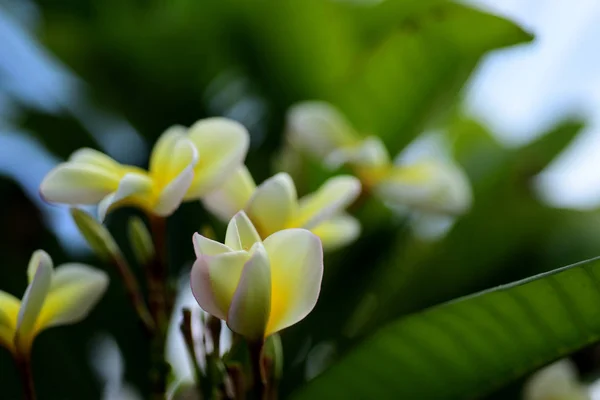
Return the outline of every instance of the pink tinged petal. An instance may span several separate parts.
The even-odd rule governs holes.
[[[107,289],[109,282],[108,276],[105,272],[87,265],[75,263],[68,263],[56,268],[49,293],[36,323],[35,331],[38,332],[49,327],[76,323],[85,318],[99,301]]]
[[[256,243],[262,241],[256,229],[244,211],[240,211],[232,218],[228,225],[226,233],[225,245],[234,250],[249,250]]]
[[[53,272],[52,264],[48,255],[40,249],[33,254],[28,270],[35,271],[33,278],[27,288],[22,301],[18,316],[17,325],[17,338],[18,346],[23,348],[25,352],[28,351],[33,339],[34,327],[38,318],[50,289]]]
[[[302,227],[308,229],[315,227],[321,222],[340,212],[356,200],[361,190],[361,185],[359,180],[352,176],[338,176],[328,180],[314,193],[306,196],[300,199],[298,217],[292,227]]]
[[[192,267],[190,278],[190,283],[192,292],[199,306],[206,312],[222,320],[226,320],[227,310],[222,310],[217,306],[217,302],[214,295],[210,280],[209,266],[207,257],[200,257],[195,262]]]
[[[263,238],[284,228],[291,219],[295,217],[298,207],[296,189],[291,177],[285,173],[279,173],[262,183],[255,191],[246,208],[246,212]]]
[[[302,229],[287,229],[276,233],[268,237],[264,242],[264,246],[269,256],[271,271],[272,292],[271,299],[271,311],[266,333],[267,336],[283,329],[300,321],[314,308],[319,295],[323,272],[323,252],[321,242],[318,237],[309,231]]]
[[[242,165],[236,169],[236,171],[229,175],[222,185],[202,198],[203,205],[212,213],[224,221],[230,220],[237,212],[243,209],[249,201],[256,188],[256,185],[250,173],[246,167]]]
[[[69,162],[60,164],[48,173],[40,185],[40,194],[46,201],[73,205],[82,204],[94,204],[99,202],[104,197],[118,188],[120,175],[112,171],[98,166]]]
[[[233,331],[251,340],[262,340],[265,334],[270,312],[271,282],[269,259],[262,243],[256,243],[253,247],[251,253],[252,255],[245,265],[229,310],[227,316],[227,325]]]
[[[117,191],[105,197],[100,203],[98,207],[98,213],[100,221],[104,220],[107,213],[120,206],[127,204],[134,204],[144,208],[149,207],[149,202],[153,192],[153,181],[146,175],[134,173],[128,173],[120,181]]]
[[[239,123],[229,119],[217,117],[204,119],[197,122],[189,128],[189,137],[197,149],[200,155],[199,161],[195,169],[195,176],[186,198],[191,199],[198,199],[216,189],[225,180],[243,163],[249,146],[249,134],[245,127]]]
[[[223,244],[213,240],[205,237],[197,233],[194,233],[193,238],[193,244],[196,256],[198,259],[202,256],[212,256],[229,252],[232,250],[227,246]]]
[[[361,230],[360,224],[356,218],[346,214],[340,214],[324,221],[310,230],[320,238],[324,249],[328,251],[334,250],[345,246],[354,241],[359,237]]]

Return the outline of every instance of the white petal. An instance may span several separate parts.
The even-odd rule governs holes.
[[[261,241],[260,237],[254,226],[244,211],[240,211],[233,217],[228,225],[226,233],[225,245],[234,250],[250,250],[254,244]]]
[[[330,153],[325,159],[325,163],[329,168],[334,169],[338,168],[343,165],[348,164],[361,167],[378,167],[390,163],[390,159],[389,154],[385,146],[379,137],[372,136],[365,138],[362,142],[358,142],[351,146],[342,147]]]
[[[229,119],[216,117],[200,120],[190,127],[188,133],[190,139],[194,144],[199,154],[199,161],[195,169],[195,177],[185,199],[200,198],[216,188],[244,162],[249,143],[249,134],[245,127],[237,122]]]
[[[210,256],[201,255],[195,264],[191,275],[193,292],[201,307],[206,311],[224,320],[229,308],[242,273],[243,267],[245,263],[249,258],[249,254],[244,251],[237,251]],[[206,291],[206,287],[210,287],[210,291]]]
[[[230,252],[232,250],[227,246],[211,239],[205,237],[197,233],[194,233],[193,238],[193,244],[196,256],[196,257],[200,257],[203,255],[212,256],[224,253]]]
[[[49,172],[40,185],[40,194],[46,201],[60,203],[75,205],[80,204],[93,204],[97,203],[104,197],[118,188],[120,176],[114,172],[95,165],[87,165],[69,162],[60,164],[55,168]]]
[[[567,359],[563,359],[558,361],[543,368],[531,376],[524,389],[524,400],[549,400],[553,399],[586,400],[590,400],[590,396],[586,392],[584,384],[579,382],[576,367]]]
[[[249,202],[246,209],[247,213],[262,237],[265,237],[284,228],[297,213],[297,196],[294,184],[290,176],[285,173],[280,173],[265,181],[257,188]]]
[[[150,173],[155,176],[164,175],[169,175],[169,171],[167,171],[173,160],[175,145],[181,140],[186,138],[186,128],[181,126],[176,125],[169,128],[160,136],[155,145],[150,156],[149,169]]]
[[[338,213],[356,200],[361,190],[361,185],[359,180],[352,176],[338,176],[328,180],[314,193],[306,196],[300,199],[298,216],[293,224],[294,227],[302,227],[307,229],[311,229],[323,221]]]
[[[121,175],[123,166],[113,159],[105,154],[96,150],[88,148],[83,148],[74,152],[69,158],[69,162],[91,165],[93,165],[113,173],[117,175]]]
[[[223,310],[217,305],[217,301],[211,284],[208,257],[199,257],[192,266],[190,277],[190,284],[192,293],[200,307],[206,312],[222,320],[226,320],[227,314],[227,309]]]
[[[332,151],[338,148],[352,145],[358,140],[358,136],[344,115],[336,108],[329,103],[317,101],[310,101],[297,104],[290,108],[287,115],[286,133],[291,143],[297,148],[310,153],[317,157],[322,158],[326,156]]]
[[[324,249],[328,251],[334,250],[345,246],[354,241],[359,237],[361,230],[360,224],[356,218],[346,214],[339,214],[321,223],[311,230],[316,235],[320,238]]]
[[[193,166],[191,163],[172,181],[163,189],[153,210],[158,216],[167,216],[172,214],[180,205],[194,177]]]
[[[71,324],[78,322],[85,318],[99,301],[108,287],[109,279],[105,272],[87,265],[75,263],[68,263],[57,267],[54,275],[49,293],[36,325],[36,332],[53,326]]]
[[[264,246],[269,256],[271,271],[272,292],[271,297],[271,311],[266,333],[267,336],[283,329],[300,321],[314,308],[319,295],[323,272],[323,254],[321,242],[317,236],[305,229],[287,229],[276,233],[268,237],[264,242]]]
[[[439,162],[432,160],[426,160],[414,164],[395,166],[390,175],[379,183],[374,189],[375,193],[385,201],[395,205],[412,207],[427,212],[432,212],[454,214],[460,214],[466,212],[472,203],[472,193],[468,179],[462,170],[457,166],[451,163]]]
[[[28,270],[35,271],[33,278],[27,288],[22,301],[18,316],[17,327],[17,331],[19,346],[22,346],[25,351],[27,351],[32,342],[34,334],[34,328],[50,289],[53,273],[53,269],[52,264],[48,262],[49,258],[43,251],[36,251],[33,255]]]
[[[238,211],[243,210],[249,201],[256,188],[256,185],[250,173],[246,167],[242,165],[236,169],[236,171],[229,175],[222,185],[202,198],[203,205],[212,213],[224,221],[231,219]]]
[[[263,339],[269,318],[270,311],[271,291],[271,281],[269,259],[262,243],[256,243],[251,252],[252,256],[246,263],[230,306],[227,317],[227,324],[231,330],[251,340],[256,339]]]
[[[145,208],[150,206],[149,203],[151,199],[153,188],[153,181],[146,175],[134,173],[127,173],[121,180],[116,192],[108,195],[99,204],[98,208],[99,220],[104,220],[107,213],[112,210],[124,204],[135,204]]]
[[[28,283],[32,282],[36,274],[38,267],[43,264],[48,265],[52,268],[53,264],[52,260],[48,253],[43,250],[38,250],[33,253],[28,265],[27,273],[28,279]]]

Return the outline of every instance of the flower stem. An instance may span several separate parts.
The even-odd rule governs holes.
[[[18,355],[16,358],[17,368],[18,368],[22,384],[23,392],[23,396],[24,400],[35,400],[36,396],[30,359],[29,355]]]
[[[261,400],[266,399],[265,372],[262,363],[262,353],[264,345],[263,339],[258,341],[248,343],[253,377],[253,384],[252,391],[254,400]]]
[[[212,389],[209,382],[206,381],[202,372],[199,366],[193,336],[191,320],[191,311],[187,308],[182,309],[182,320],[180,324],[180,328],[188,354],[191,360],[195,376],[197,386],[200,391],[205,390],[205,387],[208,386],[209,394]],[[205,396],[206,399],[211,397]]]
[[[167,309],[167,299],[168,295],[167,286],[166,229],[166,219],[161,217],[150,215],[149,218],[152,235],[156,252],[154,259],[147,268],[148,291],[149,297],[148,303],[156,328],[153,333],[153,337],[151,345],[151,398],[154,400],[164,400],[166,391],[166,383],[169,367],[164,359],[166,338],[168,327],[169,317]]]
[[[138,283],[125,259],[121,257],[115,257],[113,261],[118,271],[120,276],[124,283],[127,295],[138,315],[147,332],[152,333],[155,328],[154,320],[145,302]]]

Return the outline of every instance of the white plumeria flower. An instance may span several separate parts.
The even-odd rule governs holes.
[[[251,340],[261,340],[300,321],[314,308],[319,295],[323,271],[323,255],[321,243],[317,236],[305,229],[288,229],[276,232],[262,241],[249,218],[242,210],[231,220],[227,229],[225,245],[195,233],[193,241],[197,259],[192,269],[191,276],[192,291],[201,308],[210,314],[225,321],[231,330]]]
[[[83,264],[73,263],[63,264],[54,270],[51,258],[46,252],[39,250],[32,255],[27,271],[29,284],[21,301],[9,293],[0,291],[0,344],[8,349],[17,356],[21,357],[28,356],[35,337],[43,330],[54,326],[72,324],[85,318],[104,293],[109,283],[107,273]]]
[[[472,201],[472,191],[467,177],[461,168],[452,162],[444,161],[428,158],[423,158],[411,164],[396,164],[373,186],[373,191],[383,200],[393,205],[402,205],[425,212],[441,214],[456,215],[463,214],[470,208]]]
[[[296,147],[315,155],[316,157],[323,158],[328,156],[332,151],[344,147],[350,147],[360,141],[360,136],[355,132],[350,123],[340,111],[328,103],[320,101],[307,101],[292,106],[288,112],[286,127],[286,135],[288,140]]]
[[[246,167],[242,166],[216,191],[203,198],[204,206],[223,220],[228,220],[240,210],[244,210],[263,239],[282,229],[301,228],[310,230],[321,238],[324,248],[329,249],[342,246],[356,239],[360,233],[360,225],[356,219],[342,211],[359,196],[361,189],[360,181],[355,177],[346,175],[338,176],[329,179],[315,192],[298,199],[296,189],[292,179],[287,173],[280,173],[268,179],[257,187]]]
[[[472,200],[471,188],[465,173],[452,161],[429,157],[423,157],[410,163],[402,162],[393,162],[385,146],[379,137],[373,136],[360,139],[347,120],[333,106],[318,102],[306,102],[292,107],[288,115],[288,130],[290,142],[298,148],[323,159],[325,164],[331,168],[337,168],[343,165],[351,166],[367,191],[371,191],[392,208],[408,208],[434,214],[462,214],[470,208]],[[317,142],[316,136],[321,137]]]
[[[183,201],[199,199],[218,185],[244,161],[250,139],[247,130],[239,123],[223,118],[208,118],[197,122],[188,129],[180,126],[171,127],[159,138],[151,154],[148,171],[132,166],[120,164],[111,158],[97,151],[90,149],[81,149],[75,152],[67,162],[60,164],[47,175],[40,187],[40,193],[47,201],[72,205],[83,204],[99,204],[98,212],[101,220],[110,211],[120,206],[136,206],[158,216],[167,216],[173,213]]]
[[[575,367],[569,360],[563,359],[543,368],[531,376],[525,387],[524,396],[524,400],[592,400],[585,386],[579,381]]]

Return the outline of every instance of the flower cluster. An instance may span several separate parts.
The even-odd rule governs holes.
[[[210,118],[199,121],[188,129],[180,126],[171,127],[159,138],[151,154],[148,171],[132,166],[120,164],[106,155],[91,149],[82,149],[75,152],[66,163],[60,165],[49,173],[42,183],[40,189],[42,197],[48,201],[73,205],[84,204],[98,204],[99,217],[102,221],[108,212],[120,206],[135,206],[159,216],[168,216],[178,208],[182,201],[197,200],[219,185],[223,179],[243,162],[248,147],[249,139],[246,129],[237,122],[221,118]]]
[[[229,221],[223,243],[195,233],[192,240],[196,256],[190,277],[192,293],[203,310],[226,323],[230,330],[258,347],[258,356],[253,351],[256,385],[262,386],[261,348],[266,338],[277,337],[276,333],[302,320],[317,305],[323,273],[323,251],[341,247],[357,239],[361,230],[359,221],[346,211],[362,195],[374,194],[393,206],[400,205],[438,213],[461,214],[470,206],[470,189],[464,174],[453,163],[430,159],[407,165],[392,162],[381,140],[373,136],[361,138],[334,107],[324,103],[301,103],[290,110],[288,121],[289,141],[298,149],[322,158],[330,167],[349,165],[355,175],[339,175],[326,180],[315,192],[299,197],[291,175],[279,173],[257,185],[244,163],[249,143],[249,133],[240,123],[223,118],[210,118],[198,121],[189,128],[173,126],[160,136],[150,155],[148,170],[121,164],[96,150],[82,149],[73,153],[69,160],[50,171],[41,184],[39,193],[49,202],[72,205],[97,204],[100,222],[116,207],[135,206],[148,214],[152,235],[138,216],[131,219],[129,236],[135,260],[146,269],[148,293],[146,298],[119,247],[103,225],[81,210],[72,209],[72,215],[80,231],[103,260],[116,266],[131,301],[146,329],[158,342],[152,346],[164,355],[164,324],[168,319],[171,292],[167,283],[164,232],[164,220],[185,201],[200,200],[206,209],[223,221]],[[8,293],[0,292],[0,344],[10,349],[18,360],[28,358],[34,338],[41,330],[56,325],[76,322],[85,316],[105,291],[109,280],[105,273],[81,264],[66,264],[53,271],[51,259],[42,250],[33,255],[28,271],[30,283],[21,302]],[[163,394],[166,380],[163,367],[151,373],[154,388]],[[181,328],[187,341],[192,341],[191,327]]]
[[[302,103],[292,107],[288,114],[287,132],[290,143],[296,148],[323,160],[328,167],[335,168],[344,165],[349,165],[362,182],[365,190],[372,192],[390,206],[415,209],[425,212],[454,215],[465,213],[470,206],[472,197],[469,182],[463,171],[453,161],[424,157],[412,163],[392,162],[389,153],[380,138],[375,136],[361,137],[341,113],[330,104],[315,101]]]
[[[345,245],[357,238],[360,232],[360,224],[356,219],[342,211],[357,198],[361,190],[360,181],[352,176],[339,176],[329,179],[315,192],[299,199],[292,179],[287,173],[280,173],[268,179],[257,187],[246,167],[240,167],[220,188],[204,198],[203,202],[206,208],[222,219],[227,220],[240,210],[245,210],[260,234],[264,238],[283,229],[296,228],[308,229],[320,237],[325,248],[330,249]]]

